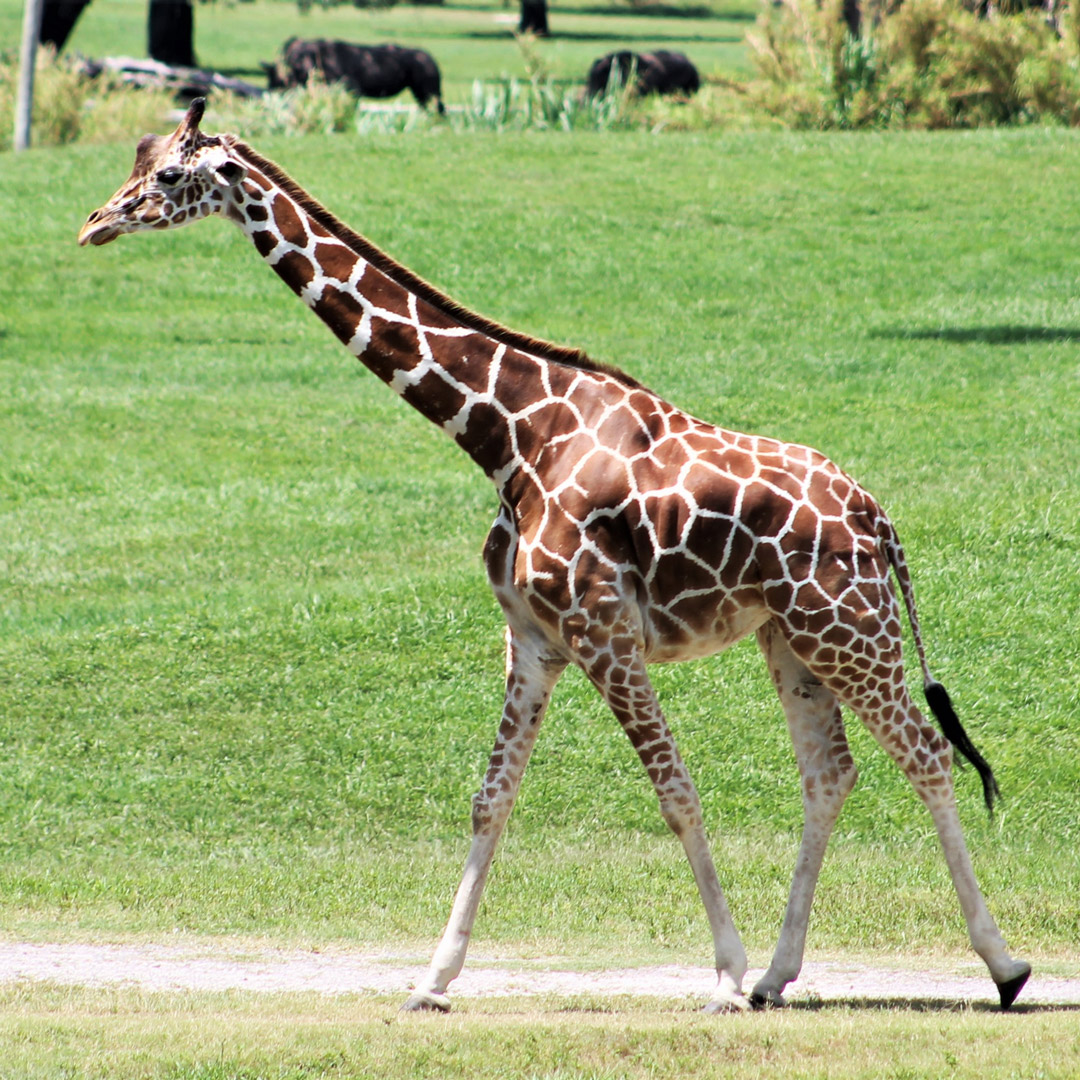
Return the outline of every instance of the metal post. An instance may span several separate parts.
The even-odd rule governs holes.
[[[14,150],[19,151],[27,149],[30,144],[34,72],[43,8],[43,0],[25,0],[23,27],[15,116]]]

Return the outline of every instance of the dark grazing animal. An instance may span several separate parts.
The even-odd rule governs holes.
[[[365,46],[337,40],[293,38],[284,43],[280,58],[276,64],[262,64],[268,76],[269,90],[306,86],[313,72],[319,72],[327,83],[340,82],[356,95],[371,98],[388,98],[408,88],[422,107],[433,99],[440,114],[445,111],[441,97],[441,78],[439,69],[433,57],[424,50],[392,44]]]
[[[590,68],[587,78],[587,95],[592,96],[602,95],[608,86],[614,66],[622,83],[626,84],[630,78],[631,71],[635,71],[635,89],[640,94],[659,93],[663,94],[694,93],[700,88],[700,79],[697,69],[685,54],[664,50],[639,54],[625,50],[610,53],[596,60]]]

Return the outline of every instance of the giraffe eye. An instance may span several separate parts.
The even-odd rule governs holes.
[[[159,171],[156,176],[157,181],[166,186],[176,186],[182,179],[184,174],[182,170],[178,168],[168,168]]]

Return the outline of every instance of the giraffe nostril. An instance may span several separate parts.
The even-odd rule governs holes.
[[[88,216],[87,220],[87,224],[91,224],[95,222],[101,218],[103,210],[99,209],[94,211]]]

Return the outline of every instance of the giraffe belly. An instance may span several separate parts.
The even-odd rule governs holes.
[[[660,605],[648,605],[643,612],[645,636],[645,656],[648,663],[665,663],[702,658],[724,650],[754,631],[771,617],[760,595],[755,594],[736,599],[733,593],[724,592],[698,598],[699,602],[693,614],[684,608],[681,618],[675,619],[670,610]]]

